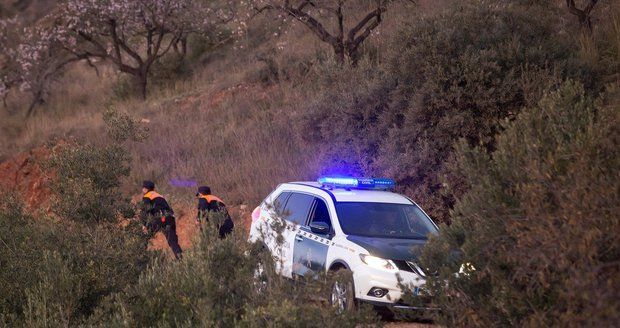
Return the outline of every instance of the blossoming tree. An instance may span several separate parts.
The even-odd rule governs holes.
[[[0,96],[3,100],[3,102],[6,106],[6,97],[10,89],[16,85],[18,80],[16,56],[16,46],[18,43],[18,34],[19,22],[15,19],[1,19],[0,22]]]
[[[78,58],[97,58],[111,61],[121,72],[134,76],[142,96],[146,98],[148,74],[154,63],[160,58],[180,45],[183,50],[187,34],[207,30],[217,23],[225,23],[233,14],[221,7],[212,6],[212,2],[195,0],[69,0],[61,10],[60,20],[68,32],[64,48]]]
[[[50,84],[61,75],[64,68],[67,64],[86,58],[73,56],[64,51],[64,44],[68,41],[65,27],[51,25],[46,22],[32,26],[22,26],[20,21],[16,19],[0,21],[1,30],[0,35],[0,58],[0,95],[6,103],[6,97],[11,89],[16,88],[20,91],[31,95],[27,111],[28,117],[33,113],[36,105],[43,102],[45,96],[49,91]]]

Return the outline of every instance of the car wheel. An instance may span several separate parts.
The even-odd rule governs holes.
[[[355,302],[355,298],[353,278],[352,272],[347,269],[339,269],[335,274],[332,283],[331,293],[329,299],[331,306],[333,306],[338,314],[348,311],[354,310],[356,305]]]
[[[268,285],[268,280],[266,276],[264,265],[262,262],[260,262],[255,269],[253,274],[254,278],[254,288],[257,294],[259,295],[263,294],[266,290]]]
[[[253,286],[256,294],[260,295],[266,292],[269,284],[269,279],[267,271],[267,261],[266,257],[270,255],[269,254],[267,248],[263,246],[258,249],[258,251],[252,252],[254,256],[258,257],[255,269],[253,275]]]

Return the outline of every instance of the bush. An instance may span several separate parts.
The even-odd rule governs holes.
[[[139,235],[139,228],[133,225],[123,228],[113,225],[84,225],[80,223],[68,222],[58,223],[45,218],[29,216],[22,211],[20,204],[15,198],[4,195],[0,199],[0,237],[3,245],[0,250],[0,321],[9,326],[74,326],[83,322],[106,295],[120,291],[128,285],[136,282],[140,273],[149,261],[146,251],[146,240]]]
[[[582,85],[568,81],[557,91],[544,97],[538,105],[522,112],[498,138],[496,150],[489,156],[482,147],[470,147],[464,142],[459,145],[455,170],[464,176],[471,189],[456,203],[452,226],[443,226],[439,236],[428,243],[423,258],[426,265],[443,273],[432,282],[437,299],[444,309],[441,317],[445,324],[461,326],[614,326],[619,320],[617,291],[620,287],[620,260],[619,181],[620,156],[618,146],[620,139],[618,93],[609,94],[605,102],[586,96]],[[450,263],[449,250],[460,250],[463,260]],[[461,262],[472,264],[460,277],[453,277]]]
[[[130,217],[134,215],[128,199],[123,198],[120,188],[122,179],[129,176],[131,159],[129,152],[125,146],[128,141],[139,142],[148,137],[148,130],[139,126],[138,122],[127,114],[118,113],[114,108],[109,108],[103,116],[109,141],[112,145],[105,146],[85,145],[70,145],[62,149],[53,155],[50,163],[57,176],[52,186],[56,200],[54,212],[63,218],[72,220],[94,222],[109,221],[114,222],[119,214],[124,217]]]
[[[555,85],[565,76],[591,79],[591,74],[574,57],[578,47],[572,39],[556,34],[559,24],[550,14],[535,6],[526,7],[516,4],[477,2],[459,5],[437,16],[417,17],[404,27],[393,42],[385,64],[378,70],[371,64],[354,69],[346,68],[325,74],[323,96],[308,106],[303,136],[321,144],[321,155],[325,163],[324,172],[366,175],[383,175],[396,178],[401,191],[415,199],[438,221],[446,221],[454,200],[462,191],[460,180],[445,168],[452,157],[454,143],[462,137],[471,145],[481,145],[490,152],[494,147],[494,137],[501,129],[500,121],[514,118],[523,106],[535,104],[543,91]]]
[[[116,81],[112,84],[111,89],[114,100],[120,101],[130,99],[134,95],[138,93],[138,88],[136,87],[136,83],[134,79],[128,76],[124,75],[119,75],[116,79]]]
[[[157,60],[154,64],[150,72],[151,84],[159,86],[173,85],[176,81],[187,78],[192,74],[191,68],[185,56],[174,52],[172,52]]]
[[[128,153],[123,147],[114,145],[100,148],[88,145],[83,145],[61,150],[53,156],[51,163],[57,174],[57,179],[54,183],[52,188],[56,195],[56,203],[54,207],[54,212],[61,217],[74,220],[95,222],[108,221],[115,221],[118,207],[123,207],[118,188],[122,177],[128,176],[130,171],[129,167],[130,159]]]
[[[128,141],[140,142],[148,138],[148,128],[141,126],[137,120],[128,114],[120,113],[113,107],[110,107],[103,115],[103,119],[105,123],[108,137],[115,143],[119,144]]]
[[[325,277],[309,279],[303,283],[293,283],[276,274],[270,255],[262,252],[259,244],[247,245],[245,235],[237,231],[223,240],[219,240],[216,225],[204,229],[191,252],[187,252],[182,261],[166,264],[155,262],[141,277],[139,282],[105,304],[91,319],[91,324],[122,326],[158,326],[163,327],[180,326],[228,327],[356,327],[363,323],[372,324],[376,319],[373,313],[365,306],[358,312],[336,315],[334,310],[321,299],[330,285]],[[264,263],[267,285],[260,288],[255,277],[256,269],[259,263]]]

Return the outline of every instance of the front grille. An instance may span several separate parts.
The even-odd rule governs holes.
[[[407,262],[408,261],[400,260],[393,260],[393,261],[398,269],[402,271],[413,272],[415,273],[415,271],[411,268]]]
[[[410,272],[415,273],[421,276],[422,277],[426,277],[426,273],[422,270],[416,262],[412,261],[397,260],[393,260],[393,261],[398,269],[402,271]]]

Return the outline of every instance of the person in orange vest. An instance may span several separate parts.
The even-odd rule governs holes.
[[[224,216],[224,221],[218,225],[220,239],[231,233],[234,227],[234,224],[229,214],[223,201],[219,198],[211,194],[211,189],[207,186],[200,186],[196,195],[198,198],[198,211],[196,219],[196,223],[202,231],[202,221],[208,222],[210,213],[222,213]]]
[[[144,233],[154,233],[162,231],[176,259],[181,259],[182,255],[182,250],[178,242],[178,237],[176,231],[176,224],[173,210],[164,197],[156,192],[154,183],[148,180],[143,182],[142,187],[143,194],[141,215],[144,223],[143,228]]]

